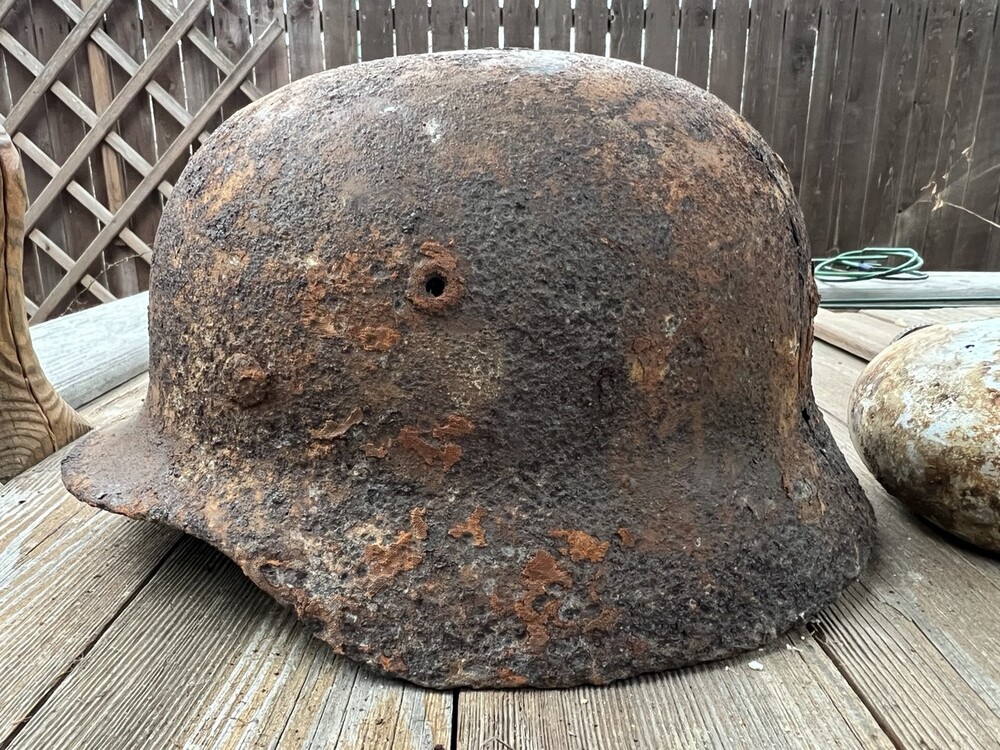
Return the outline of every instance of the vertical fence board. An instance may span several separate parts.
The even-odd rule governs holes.
[[[611,6],[610,27],[611,34],[610,57],[622,59],[637,63],[641,63],[642,32],[644,11],[643,0],[612,0]]]
[[[144,92],[139,94],[119,118],[118,128],[121,136],[150,164],[156,162],[156,148],[150,97]],[[110,7],[106,19],[106,32],[135,61],[140,64],[144,58],[142,27],[135,0],[115,0]],[[159,193],[153,193],[135,213],[129,225],[131,230],[148,245],[152,247],[162,210],[162,200]],[[128,74],[115,65],[111,65],[110,74],[113,92],[116,96],[129,80]],[[127,166],[124,171],[124,184],[127,195],[142,181],[142,175]],[[138,289],[148,289],[148,265],[142,262],[134,263]]]
[[[535,48],[535,6],[533,0],[505,0],[502,15],[505,47],[512,47]]]
[[[398,55],[414,54],[427,52],[429,48],[428,37],[429,24],[427,0],[396,0],[395,9],[396,37],[396,51]]]
[[[499,46],[499,38],[500,13],[498,0],[469,0],[467,10],[468,44],[469,49],[490,48]],[[565,1],[568,8],[568,0],[559,0]]]
[[[76,258],[97,233],[98,227],[93,215],[64,191],[51,205],[46,213],[49,220],[44,223],[63,229],[51,236],[71,258]],[[46,152],[57,164],[62,164],[88,131],[76,115],[52,94],[47,92],[35,107],[35,113],[48,120],[49,148]],[[31,26],[34,32],[34,47],[25,45],[43,63],[49,60],[75,25],[71,20],[48,0],[31,0]],[[93,106],[93,96],[87,75],[85,87],[81,88],[81,77],[77,68],[79,62],[86,72],[86,45],[82,45],[59,73],[57,79]],[[99,162],[94,165],[88,158],[74,176],[74,180],[93,195],[95,189],[90,171],[95,170],[103,184],[103,170]],[[39,253],[38,260],[43,276],[58,280],[63,275],[62,270],[44,253]],[[103,264],[100,260],[93,265],[93,275],[103,275]],[[87,302],[86,297],[74,294],[66,304]]]
[[[679,9],[678,0],[648,0],[646,17],[644,64],[662,71],[672,73],[676,72],[676,63],[679,22]]]
[[[119,237],[104,253],[104,261],[106,265],[107,288],[116,296],[127,296],[140,291],[134,254],[124,244]],[[87,60],[92,85],[94,112],[98,115],[102,114],[113,99],[114,91],[108,58],[95,42],[91,41],[86,44]],[[96,193],[95,197],[107,206],[111,212],[117,211],[126,199],[125,177],[123,164],[117,153],[105,143],[100,149],[106,190]],[[83,8],[89,7],[89,0],[83,0]],[[115,9],[113,1],[108,11]],[[95,181],[100,178],[95,173]]]
[[[709,90],[738,112],[741,107],[747,32],[749,20],[749,0],[717,0],[716,2]]]
[[[799,193],[814,255],[825,255],[829,249],[832,219],[839,197],[835,192],[835,178],[844,119],[849,66],[853,42],[857,0],[825,0],[821,7],[818,48],[814,64],[814,79],[807,130],[808,147],[804,155],[801,185]]]
[[[773,137],[774,116],[782,51],[782,42],[786,0],[758,0],[751,5],[750,26],[748,36],[743,99],[743,115],[763,136],[770,143]]]
[[[570,50],[571,40],[572,12],[570,0],[541,0],[538,12],[539,34],[539,47],[543,49]]]
[[[358,62],[358,22],[354,0],[324,0],[323,5],[324,43],[326,67],[331,68]],[[424,36],[426,45],[426,32]]]
[[[608,8],[605,0],[577,0],[574,19],[575,35],[575,51],[602,56],[606,54],[606,39],[608,28]]]
[[[944,201],[961,206],[966,200],[970,162],[973,151],[976,126],[985,80],[985,65],[988,59],[996,6],[995,0],[970,0],[963,7],[941,138],[939,145],[934,177],[940,196]],[[940,209],[929,213],[922,249],[929,268],[954,268],[953,251],[961,210],[944,204]],[[955,270],[969,270],[964,266]]]
[[[203,105],[210,95],[218,86],[220,81],[218,68],[205,58],[204,54],[185,36],[181,43],[187,106],[188,112],[195,112]],[[212,13],[207,6],[191,28],[200,30],[210,39],[214,40],[215,36]],[[221,116],[216,115],[210,123],[209,129],[214,129],[221,121]],[[173,0],[173,4],[181,11],[185,6],[184,0]]]
[[[361,60],[365,61],[393,56],[393,28],[392,9],[389,0],[359,0],[359,23],[361,46]]]
[[[712,0],[683,0],[681,7],[678,53],[677,75],[702,88],[707,88],[710,58],[713,6]]]
[[[977,216],[963,212],[959,213],[949,270],[979,270],[989,259],[989,244],[990,226],[983,218],[992,219],[1000,191],[1000,18],[994,22],[994,29],[975,135],[970,157],[966,190],[961,205]]]
[[[799,0],[788,5],[783,38],[771,144],[784,160],[794,187],[798,189],[801,182],[802,163],[806,144],[806,131],[819,11],[819,0]]]
[[[296,80],[324,69],[325,60],[321,30],[321,11],[317,0],[287,0],[287,28],[289,39],[289,52],[290,80]]]
[[[900,210],[895,218],[892,244],[920,248],[931,204],[925,187],[934,180],[938,145],[943,125],[959,18],[958,5],[952,0],[931,0],[925,18],[919,58],[916,91],[908,130],[906,151],[899,200]]]
[[[459,50],[464,48],[464,9],[462,0],[432,0],[431,9],[431,23],[432,33],[431,40],[432,48],[435,52],[442,51]]]
[[[268,93],[290,82],[287,45],[283,34],[264,55],[255,67],[254,72],[255,83],[263,92]],[[284,25],[284,15],[281,0],[251,0],[251,29],[254,39],[258,38],[272,20],[277,20],[278,24]]]
[[[859,245],[878,245],[890,236],[898,202],[906,145],[906,137],[914,100],[921,30],[926,2],[922,0],[899,0],[893,2],[880,89],[880,99],[874,139],[875,151],[872,158],[864,200],[864,211]]]
[[[240,0],[214,0],[215,17],[214,24],[216,45],[230,61],[236,62],[250,47],[250,22],[245,3]],[[249,103],[249,99],[242,91],[237,91],[225,104],[222,109],[222,118],[227,117]]]
[[[874,124],[878,115],[879,85],[886,46],[885,42],[889,18],[889,0],[865,0],[859,4],[853,44],[838,168],[834,184],[834,193],[845,198],[838,203],[837,219],[833,232],[832,244],[841,251],[859,248],[864,197],[873,148]]]

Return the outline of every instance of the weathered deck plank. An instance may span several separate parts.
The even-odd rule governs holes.
[[[254,586],[233,563],[208,546],[186,537],[11,744],[10,748],[45,747],[251,747],[398,748],[402,750],[433,750],[435,745],[450,746],[451,694],[419,689],[379,677],[340,658],[297,623],[293,615]]]
[[[30,717],[36,706],[64,676],[145,581],[179,536],[176,532],[100,512],[71,498],[61,484],[57,465],[65,451],[60,451],[5,485],[0,495],[0,634],[0,746]],[[145,378],[140,378],[115,391],[82,413],[96,426],[112,422],[136,410],[145,391]]]
[[[545,748],[549,750],[590,750],[594,748],[633,748],[640,750],[674,748],[892,748],[859,699],[810,637],[794,632],[767,651],[742,655],[724,662],[659,674],[599,688],[539,691],[467,691],[460,693],[458,708],[458,750],[485,748]],[[748,666],[756,659],[764,668],[758,672]]]

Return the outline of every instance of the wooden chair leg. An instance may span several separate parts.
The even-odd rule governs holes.
[[[32,347],[25,308],[22,271],[24,235],[24,218],[27,206],[27,192],[20,157],[8,134],[0,127],[0,196],[3,202],[0,217],[0,287],[4,296],[0,299],[0,482],[5,482],[88,431],[90,427],[58,394],[44,375]]]

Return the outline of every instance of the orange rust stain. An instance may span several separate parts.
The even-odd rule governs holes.
[[[378,657],[379,663],[384,670],[392,673],[399,674],[408,672],[408,667],[404,659],[398,655],[390,657],[383,653]]]
[[[567,588],[572,588],[572,580],[569,574],[559,566],[555,558],[545,550],[536,553],[523,569],[522,574],[525,586],[530,590],[539,588],[543,593],[546,586],[551,585],[557,585]]]
[[[444,440],[457,437],[471,433],[476,425],[468,419],[459,415],[450,415],[444,424],[436,426],[432,429],[432,436],[439,440]]]
[[[366,443],[361,446],[362,450],[368,458],[384,458],[387,454],[392,441],[390,441],[384,445],[377,445],[373,443]]]
[[[574,562],[587,561],[596,563],[603,561],[610,545],[583,531],[577,530],[567,530],[562,529],[551,532],[550,536],[554,538],[564,538],[569,546],[560,550],[563,555],[568,554]]]
[[[357,337],[363,349],[367,351],[384,352],[388,351],[397,344],[400,338],[399,332],[395,329],[388,326],[364,326],[358,332]]]
[[[522,580],[525,590],[524,594],[514,603],[513,609],[515,613],[524,624],[528,635],[526,647],[529,651],[540,651],[550,639],[549,627],[559,625],[558,611],[561,601],[554,597],[545,601],[548,586],[560,586],[567,589],[572,587],[572,580],[569,574],[559,567],[554,557],[544,550],[536,553],[522,570]],[[541,598],[542,602],[540,607],[536,604]]]
[[[407,426],[400,429],[398,442],[402,447],[415,453],[422,458],[427,465],[431,466],[440,461],[446,472],[460,460],[463,452],[459,445],[452,443],[447,443],[442,447],[437,447],[424,440],[420,431],[413,427]]]
[[[411,528],[415,539],[420,540],[426,540],[428,533],[428,527],[425,519],[426,515],[426,508],[420,507],[416,507],[411,510],[410,517]]]
[[[363,419],[363,412],[361,408],[355,407],[346,418],[338,422],[334,420],[327,420],[322,427],[309,430],[310,435],[313,439],[326,441],[338,439],[344,436],[350,428],[360,423]]]
[[[524,676],[519,674],[507,667],[501,667],[495,671],[496,678],[505,686],[510,687],[520,687],[527,684],[528,679]]]
[[[466,536],[472,536],[474,546],[479,547],[485,547],[487,543],[484,530],[482,526],[482,520],[485,518],[486,512],[483,508],[477,507],[466,521],[457,524],[447,531],[449,535],[456,539]]]
[[[362,559],[368,568],[368,575],[371,580],[370,589],[377,590],[387,585],[395,577],[401,573],[413,570],[423,561],[423,552],[412,545],[415,535],[411,530],[399,534],[394,542],[387,545],[373,544],[367,546]]]
[[[617,533],[620,538],[623,547],[630,548],[635,545],[635,538],[629,529],[623,527],[618,529]]]

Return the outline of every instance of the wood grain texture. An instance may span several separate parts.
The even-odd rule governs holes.
[[[142,373],[148,368],[148,337],[147,314],[148,292],[45,322],[31,328],[32,341],[42,370],[62,398],[72,407],[79,408]]]
[[[615,58],[622,59],[637,63],[641,62],[644,9],[642,0],[612,0],[611,4],[610,27],[611,38],[610,43],[610,56]]]
[[[878,117],[879,87],[876,82],[880,80],[886,49],[885,40],[890,18],[888,0],[870,0],[859,3],[845,102],[844,124],[839,149],[840,154],[832,188],[834,195],[843,196],[843,201],[835,210],[836,220],[830,242],[832,247],[840,252],[860,248],[861,219],[864,207],[864,191],[867,184],[869,167],[876,144],[873,140],[875,123]]]
[[[873,139],[874,145],[865,193],[858,245],[876,245],[891,236],[893,223],[898,208],[907,143],[906,137],[915,103],[920,39],[925,15],[926,0],[896,0],[892,5],[880,86],[876,125]]]
[[[47,693],[60,681],[146,578],[178,536],[176,532],[100,512],[76,501],[64,490],[59,475],[60,452],[6,484],[0,493],[0,633],[0,675],[0,745],[16,732]],[[145,392],[146,381],[144,376],[113,392],[83,412],[85,417],[98,428],[135,412]]]
[[[461,691],[458,704],[458,750],[486,748],[545,748],[549,750],[590,750],[594,748],[632,748],[639,750],[679,748],[892,748],[862,703],[812,639],[796,630],[766,651],[753,652],[726,661],[634,679],[599,688],[587,687],[570,690]],[[759,672],[748,666],[754,659],[764,667]]]
[[[538,11],[539,41],[539,48],[569,51],[571,47],[572,10],[570,0],[543,0],[540,4]]]
[[[810,145],[804,156],[799,197],[807,222],[813,257],[826,255],[829,251],[836,207],[840,205],[845,196],[836,192],[835,176],[837,172],[841,138],[844,127],[846,95],[858,0],[825,0],[822,6],[817,50],[814,63],[813,86],[806,137]]]
[[[958,271],[964,270],[975,271],[989,266],[988,250],[991,227],[983,218],[992,219],[1000,196],[1000,23],[995,23],[990,48],[972,148],[969,152],[967,182],[960,205],[971,213],[963,211],[958,213],[949,268]]]
[[[646,14],[646,26],[644,64],[667,73],[674,73],[676,69],[677,44],[680,14],[679,0],[648,0]]]
[[[427,0],[396,0],[395,7],[396,37],[396,54],[402,55],[428,52],[429,47],[429,39],[428,35],[429,23]]]
[[[431,7],[431,43],[434,51],[448,51],[464,49],[465,18],[463,0],[433,0]]]
[[[325,58],[321,30],[321,9],[318,0],[287,0],[287,29],[289,37],[290,76],[291,80],[296,80],[325,69]]]
[[[778,75],[774,117],[771,132],[771,145],[784,161],[794,188],[798,189],[801,182],[802,163],[807,146],[806,133],[808,110],[820,9],[820,0],[800,0],[787,6]]]
[[[933,179],[939,195],[943,200],[962,206],[965,202],[975,137],[996,10],[996,3],[991,0],[969,0],[963,6],[941,134]],[[952,206],[944,205],[929,213],[921,247],[929,269],[951,269],[953,246],[961,212]],[[965,267],[953,270],[970,270]]]
[[[254,67],[254,79],[257,86],[265,93],[269,93],[290,82],[290,74],[287,43],[283,34]],[[251,31],[255,39],[259,38],[264,29],[272,22],[277,22],[283,29],[284,23],[283,3],[272,0],[251,0]]]
[[[761,0],[751,4],[750,25],[748,32],[742,114],[770,144],[773,137],[774,119],[780,66],[782,57],[784,24],[787,0]]]
[[[576,0],[574,19],[574,51],[601,56],[606,56],[609,11],[605,0]]]
[[[920,248],[932,204],[926,188],[934,180],[938,146],[944,120],[959,18],[959,10],[951,0],[930,0],[925,15],[921,41],[914,99],[907,136],[907,157],[902,171],[899,202],[900,209],[894,221],[893,245]]]
[[[500,19],[500,10],[497,0],[468,0],[467,10],[468,48],[474,49],[498,46]],[[557,2],[564,2],[568,10],[569,0],[553,0]],[[567,50],[568,48],[568,34],[567,36]]]
[[[0,282],[4,295],[0,302],[0,481],[7,481],[86,432],[90,427],[59,395],[46,378],[32,347],[24,304],[22,265],[24,234],[23,221],[27,204],[27,190],[18,153],[7,134],[0,129],[0,198],[3,210],[0,214]]]
[[[293,615],[253,586],[235,565],[210,547],[188,538],[179,546],[17,736],[10,747],[161,747],[174,745],[194,747],[373,748],[424,750],[450,745],[451,694],[424,690],[380,678],[338,657],[297,623]],[[101,702],[89,700],[93,694],[106,696]]]
[[[535,37],[536,13],[534,0],[505,0],[502,15],[504,34],[504,46],[512,47],[535,48]]]
[[[713,16],[713,0],[683,0],[681,7],[677,75],[702,88],[707,88],[708,84]]]
[[[356,62],[358,58],[358,20],[353,0],[324,0],[323,9],[326,67],[331,68]]]
[[[750,4],[745,0],[717,0],[715,10],[715,23],[713,33],[711,70],[708,89],[739,113],[741,107],[747,34]]]
[[[360,32],[361,60],[370,60],[391,57],[393,53],[393,30],[392,9],[390,0],[359,0],[359,26]]]

